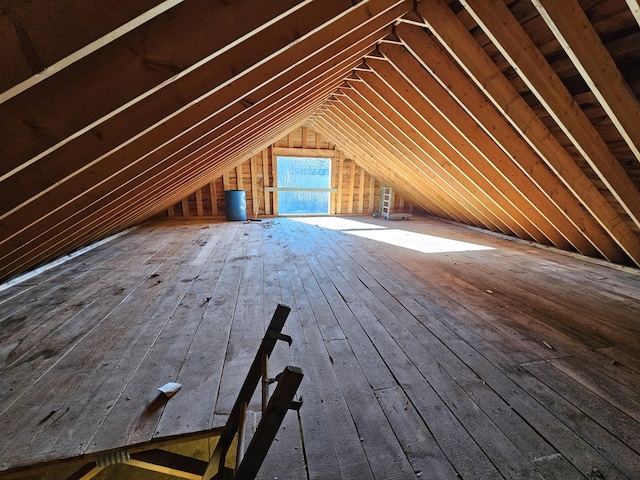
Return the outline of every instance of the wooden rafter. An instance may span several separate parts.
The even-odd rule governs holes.
[[[598,132],[549,64],[502,0],[462,0],[462,3],[500,51],[508,60],[548,112],[600,178],[634,222],[640,228],[640,193]]]
[[[297,42],[267,63],[251,70],[251,76],[245,71],[238,75],[235,81],[225,87],[225,92],[236,90],[238,96],[213,94],[190,109],[182,109],[171,118],[165,118],[154,127],[133,141],[101,156],[98,168],[111,170],[105,177],[115,179],[117,175],[125,175],[130,178],[132,165],[143,160],[154,167],[162,160],[155,157],[155,153],[168,144],[169,140],[201,125],[206,128],[213,114],[206,116],[207,112],[231,111],[232,117],[242,113],[250,106],[237,103],[237,99],[255,92],[257,99],[261,88],[279,83],[279,89],[303,85],[296,82],[296,77],[302,78],[310,70],[319,71],[323,63],[351,56],[362,56],[363,49],[388,33],[388,30],[375,34],[408,9],[408,4],[401,2],[375,2],[367,6],[371,9],[366,11],[364,6],[349,9],[340,22],[332,22],[325,28]],[[64,207],[77,212],[77,200],[91,203],[98,199],[102,202],[103,196],[87,196],[86,187],[82,186],[82,180],[87,171],[86,164],[73,174],[77,179],[72,182],[76,191],[67,184],[63,190],[58,183],[54,191]],[[145,208],[141,205],[135,205],[136,216],[130,211],[118,218],[118,222],[110,225],[102,224],[100,232],[121,228],[123,224],[151,215],[168,207],[167,201],[176,199],[160,196],[152,196],[148,190],[143,197],[153,199],[154,204]],[[29,199],[29,204],[20,207],[20,215],[14,215],[4,220],[22,223],[23,227],[14,226],[13,231],[18,233],[32,225],[39,215],[51,205],[52,196],[48,194],[47,198]],[[231,162],[241,162],[250,151],[236,152],[219,166],[226,166]],[[8,254],[14,255],[21,242],[14,244],[4,243],[9,247]],[[205,170],[198,175],[200,183],[206,183],[210,170]],[[177,193],[184,193],[189,184],[185,183],[181,189],[176,181],[173,185]],[[317,97],[317,102],[305,111],[307,116],[324,98]],[[292,119],[286,125],[291,128],[304,119]],[[286,127],[273,126],[270,135],[276,134]],[[343,71],[334,78],[336,83],[347,74]],[[95,230],[87,231],[87,237],[77,237],[85,239],[97,234]],[[223,122],[217,124],[229,131],[230,125]],[[295,57],[304,51],[308,55],[299,60]],[[253,138],[245,132],[237,133],[247,139]],[[164,144],[157,146],[158,138],[166,138]],[[325,98],[334,87],[335,83],[324,92]],[[260,139],[254,139],[254,147],[262,144]],[[134,149],[136,161],[132,163],[130,159]],[[126,210],[126,205],[119,202],[119,209]],[[60,156],[65,157],[70,152],[59,152]],[[173,124],[173,133],[165,132]],[[27,206],[33,213],[25,214]],[[102,185],[106,192],[110,192],[106,185]],[[378,10],[378,15],[369,15]],[[207,101],[207,108],[202,108]]]
[[[619,70],[617,66],[584,12],[576,0],[533,0],[532,2],[541,15],[600,103],[639,162],[640,161],[640,104]]]
[[[551,133],[506,78],[444,1],[431,0],[427,9],[423,2],[417,5],[418,11],[427,26],[447,51],[521,136],[594,217],[607,232],[636,264],[640,266],[640,241]]]
[[[513,232],[522,238],[535,238],[542,243],[549,243],[546,238],[513,204],[506,196],[470,165],[465,156],[469,156],[471,152],[465,151],[459,138],[452,138],[451,143],[445,138],[458,132],[447,126],[441,116],[400,71],[379,61],[374,66],[374,70],[386,84],[402,98],[407,110],[413,113],[414,118],[412,122],[431,145],[429,154],[436,160],[436,164],[445,170],[453,181],[459,181],[467,191],[472,192],[480,207],[496,220],[495,216]],[[443,132],[443,128],[449,131]]]
[[[504,153],[464,110],[444,91],[440,92],[441,87],[424,69],[411,53],[402,46],[386,45],[380,47],[381,51],[386,54],[397,68],[404,73],[405,77],[429,104],[422,107],[415,107],[425,115],[429,106],[431,121],[443,137],[455,145],[463,160],[461,166],[474,180],[476,184],[482,184],[489,188],[492,198],[499,198],[495,192],[510,200],[504,207],[524,224],[529,224],[544,236],[536,239],[541,243],[546,242],[542,238],[551,240],[556,246],[566,249],[571,247],[558,228],[549,219],[553,219],[558,224],[559,212],[542,195],[535,185],[530,182]],[[578,250],[593,254],[595,250],[578,231],[574,230],[566,233]],[[455,157],[453,153],[446,156],[451,159]],[[418,102],[414,95],[412,103]],[[539,212],[545,211],[545,217]]]
[[[351,130],[355,132],[356,136],[356,141],[373,148],[373,155],[378,158],[392,159],[397,158],[403,159],[403,155],[398,151],[393,142],[386,141],[375,131],[369,126],[363,122],[360,116],[343,107],[339,112],[328,113],[333,123],[341,126],[343,130]],[[411,185],[419,191],[422,190],[426,192],[439,190],[448,194],[453,200],[454,204],[466,205],[472,202],[460,194],[460,191],[450,186],[447,188],[440,186],[442,181],[433,176],[429,179],[434,182],[432,185],[427,184],[421,187],[424,177],[418,174],[419,170],[416,164],[408,163],[405,156],[403,162],[401,160],[394,162],[394,166],[402,173],[403,179],[410,175],[412,179]],[[364,77],[367,72],[361,72],[360,75],[367,81]],[[457,215],[465,215],[465,213],[458,210]],[[457,210],[453,209],[454,215]],[[466,212],[466,217],[470,214]],[[413,157],[414,161],[418,159]]]
[[[640,25],[640,3],[636,0],[626,0],[626,2],[628,6],[635,18],[638,23],[639,27]]]
[[[504,151],[519,169],[509,175],[513,176],[525,174],[534,182],[535,188],[543,192],[555,205],[555,211],[573,224],[574,232],[579,231],[607,258],[615,262],[624,261],[624,253],[593,218],[584,210],[558,177],[542,164],[540,159],[516,133],[508,122],[465,75],[459,69],[432,37],[419,27],[403,23],[397,27],[396,31],[410,51],[434,77],[438,79],[441,87],[465,109]],[[565,222],[555,215],[554,224],[563,231]],[[576,247],[585,254],[591,250],[583,247]],[[540,208],[547,215],[554,215],[546,208]]]

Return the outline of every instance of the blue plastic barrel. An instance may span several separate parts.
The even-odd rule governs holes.
[[[246,221],[247,218],[246,213],[246,194],[244,190],[225,190],[225,205],[226,217],[228,221]]]

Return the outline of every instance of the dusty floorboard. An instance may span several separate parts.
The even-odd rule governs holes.
[[[0,294],[0,476],[24,466],[213,429],[223,424],[271,315],[278,302],[293,307],[285,329],[295,339],[291,349],[280,343],[270,362],[274,373],[289,363],[301,367],[306,375],[299,392],[305,402],[299,413],[290,412],[261,470],[262,479],[393,479],[418,478],[511,479],[640,479],[640,276],[437,221],[415,217],[409,221],[388,222],[366,218],[275,219],[254,223],[150,223]],[[178,381],[184,388],[169,401],[160,398],[155,388],[169,381]],[[68,466],[28,478],[65,478],[76,465]],[[95,478],[114,478],[106,471]],[[250,413],[250,425],[259,415]]]

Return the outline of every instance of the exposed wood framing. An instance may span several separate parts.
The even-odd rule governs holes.
[[[284,138],[250,158],[167,209],[165,216],[194,216],[213,217],[224,215],[224,190],[245,190],[247,202],[247,217],[252,218],[264,215],[270,216],[276,210],[274,202],[278,192],[277,185],[262,185],[263,178],[277,178],[275,158],[269,152],[281,153],[285,151],[287,155],[295,157],[320,157],[330,154],[333,161],[332,172],[331,213],[372,214],[378,210],[380,185],[376,178],[368,173],[351,159],[345,159],[341,151],[324,141],[320,135],[316,133],[314,127],[300,127],[290,133]],[[397,195],[397,201],[391,203],[392,210],[399,212],[406,212],[414,208],[413,204],[405,201],[404,197]],[[305,129],[315,143],[306,140],[307,147],[285,147],[281,145],[301,145]],[[211,194],[211,204],[204,205],[202,199]],[[195,205],[195,209],[189,209],[189,204]],[[221,185],[221,189],[216,189],[214,185]],[[250,190],[241,187],[251,185]],[[214,206],[220,207],[213,211]]]
[[[593,93],[609,116],[639,162],[640,158],[640,104],[621,73],[579,4],[576,0],[559,1],[555,0],[531,0],[572,61]]]
[[[523,140],[512,131],[510,125],[486,99],[467,79],[438,45],[431,36],[418,27],[407,24],[401,24],[396,31],[411,52],[434,77],[440,83],[440,87],[460,105],[496,143],[496,147],[502,148],[508,159],[500,152],[491,158],[499,169],[509,177],[520,182],[518,190],[532,199],[531,192],[544,194],[554,203],[555,207],[550,207],[545,200],[538,196],[536,202],[538,210],[552,220],[555,227],[566,234],[570,232],[566,220],[571,221],[575,228],[571,233],[572,242],[576,248],[586,254],[593,253],[592,247],[583,242],[592,241],[603,255],[613,261],[623,261],[624,255],[620,249],[591,217],[585,213],[576,200],[555,175],[550,172]],[[522,172],[536,185],[526,186],[522,184],[524,180]],[[398,48],[382,45],[380,50],[385,51],[389,48]]]
[[[436,0],[412,1],[382,0],[308,2],[291,0],[260,4],[247,0],[235,2],[115,2],[120,8],[107,8],[98,1],[60,3],[43,0],[35,10],[28,6],[5,10],[1,31],[5,69],[0,74],[0,278],[4,279],[158,214],[201,216],[222,214],[221,191],[232,186],[250,191],[251,209],[273,216],[273,169],[273,156],[291,150],[334,158],[333,146],[317,147],[319,135],[343,153],[333,166],[348,182],[336,181],[332,211],[337,214],[372,210],[368,175],[393,187],[403,200],[433,215],[621,263],[640,264],[639,80],[635,66],[640,58],[637,2],[525,0],[515,2],[468,0],[458,3]],[[274,143],[300,127],[304,132],[291,144]]]
[[[499,69],[444,2],[434,0],[430,2],[428,10],[418,4],[418,9],[426,24],[441,43],[493,104],[527,142],[546,164],[565,184],[616,242],[637,264],[640,260],[640,242],[637,235],[632,231],[585,173],[575,162],[569,153],[549,131],[542,121],[529,106]]]
[[[506,57],[541,103],[570,139],[583,157],[634,221],[640,227],[640,191],[634,184],[583,111],[552,68],[506,6],[501,0],[462,0],[469,12],[482,27],[502,54]]]

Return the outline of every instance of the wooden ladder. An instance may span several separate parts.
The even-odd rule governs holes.
[[[286,414],[289,409],[299,409],[302,403],[294,401],[294,397],[303,377],[303,373],[298,367],[288,366],[274,379],[268,377],[268,360],[278,340],[283,340],[291,345],[292,341],[291,337],[281,332],[291,307],[278,305],[252,364],[203,476],[203,480],[251,480],[255,478]],[[262,418],[245,452],[244,450],[244,433],[247,408],[259,382],[262,386]],[[237,436],[236,461],[236,468],[232,471],[225,469],[225,459],[235,437]],[[269,384],[275,381],[279,382],[273,394],[269,398]]]
[[[380,214],[383,219],[389,220],[389,216],[391,207],[392,187],[383,185],[381,186],[380,203]]]

